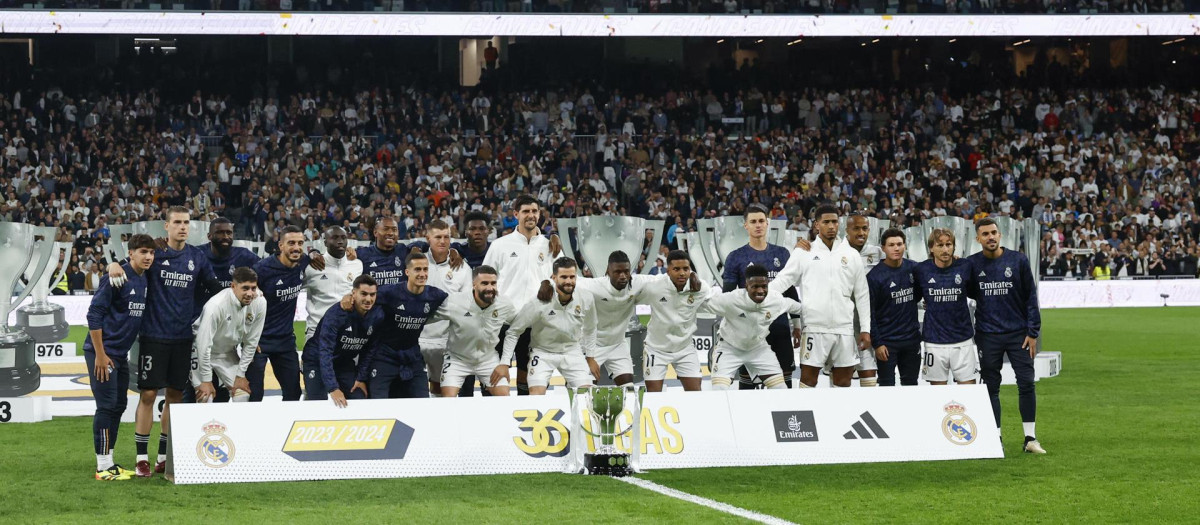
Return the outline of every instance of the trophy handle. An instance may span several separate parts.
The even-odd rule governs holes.
[[[713,219],[700,219],[696,221],[697,226],[697,230],[694,234],[704,255],[704,262],[707,264],[712,275],[719,281],[721,274],[719,264],[719,254],[716,249],[716,225]]]
[[[41,241],[35,241],[32,251],[31,257],[38,257],[38,263],[32,275],[41,275],[44,271],[49,262],[51,252],[54,248],[54,243],[52,237]],[[17,297],[15,301],[10,303],[7,298],[0,299],[0,303],[3,303],[3,316],[2,325],[7,327],[8,315],[14,306],[20,305],[32,292],[37,285],[37,281],[30,280],[30,282]]]
[[[563,255],[570,258],[575,259],[578,264],[579,261],[576,252],[572,245],[571,238],[571,230],[578,231],[578,219],[574,218],[559,218],[555,220],[557,226],[557,230],[562,248]]]
[[[61,265],[56,273],[49,262],[37,282],[32,294],[34,304],[44,305],[48,303],[50,283],[56,283],[66,275],[73,247],[72,243],[60,242],[54,242],[50,256],[50,260],[57,265],[61,259]],[[52,227],[47,229],[56,231]]]
[[[645,220],[645,229],[649,230],[653,230],[653,233],[650,256],[657,257],[664,236],[665,224],[665,220]],[[644,275],[649,274],[650,270],[654,267],[653,263],[654,259],[648,257],[646,262],[639,273]],[[633,264],[638,264],[635,260]]]

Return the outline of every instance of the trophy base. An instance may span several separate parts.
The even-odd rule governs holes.
[[[65,318],[65,311],[62,306],[53,304],[29,305],[19,308],[16,313],[16,325],[38,344],[45,344],[58,342],[66,338],[69,334],[69,324]]]
[[[584,454],[584,465],[589,475],[605,475],[615,477],[624,477],[632,474],[632,469],[630,463],[630,454]]]
[[[0,333],[0,397],[17,397],[32,393],[40,387],[41,372],[40,367],[35,361],[36,344],[33,339],[21,332]]]

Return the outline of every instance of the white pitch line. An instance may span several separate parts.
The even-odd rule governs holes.
[[[643,479],[631,477],[621,477],[615,479],[667,496],[692,503],[761,523],[771,525],[797,525],[792,522],[775,517],[698,496],[668,487]]]

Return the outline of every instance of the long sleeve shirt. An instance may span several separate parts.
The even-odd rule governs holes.
[[[690,285],[685,283],[683,291],[678,290],[668,276],[664,274],[647,281],[639,290],[636,302],[649,305],[651,312],[645,344],[647,348],[663,354],[677,354],[693,350],[692,336],[694,332],[697,315],[705,300],[714,288],[710,285],[702,282],[699,290],[695,292],[691,291]]]
[[[975,325],[977,331],[989,334],[1000,334],[1024,331],[1027,336],[1037,338],[1040,334],[1041,321],[1036,281],[1033,277],[1029,260],[1022,252],[1005,249],[999,257],[990,260],[982,252],[969,256],[975,275],[973,296],[977,302]]]
[[[362,315],[353,310],[344,311],[339,303],[327,308],[315,329],[314,336],[307,340],[302,355],[303,362],[307,365],[317,365],[322,375],[323,383],[329,392],[338,389],[337,369],[354,369],[356,380],[366,380],[367,376],[366,371],[357,367],[362,355],[368,351],[368,345],[378,324],[382,318],[382,310],[373,308]]]
[[[128,263],[122,265],[128,280],[120,289],[111,286],[107,275],[101,277],[99,286],[91,301],[87,314],[88,330],[101,330],[104,352],[110,356],[127,356],[141,328],[146,304],[147,282],[145,275],[136,273]],[[85,337],[84,352],[95,352],[91,337]]]
[[[258,286],[266,300],[267,308],[267,318],[262,337],[269,340],[294,338],[295,334],[293,325],[299,293],[303,289],[305,271],[309,264],[309,258],[305,254],[297,264],[289,268],[282,263],[277,256],[261,259],[253,268],[258,275]]]
[[[155,259],[147,275],[148,296],[143,335],[160,340],[188,340],[192,338],[192,325],[197,307],[196,297],[207,297],[222,290],[204,251],[194,246],[185,245],[182,250],[164,249],[155,251]]]
[[[473,290],[467,289],[450,295],[435,313],[434,318],[448,323],[448,340],[447,349],[450,354],[465,361],[476,362],[486,358],[495,356],[495,351],[503,325],[512,323],[516,317],[516,310],[508,299],[499,296],[488,308],[481,308],[475,300]]]
[[[956,344],[972,339],[974,332],[967,295],[974,286],[972,270],[973,265],[966,259],[956,259],[948,268],[938,268],[932,260],[927,260],[917,265],[914,272],[916,292],[925,303],[925,312],[923,326],[923,338],[925,342],[936,344]]]
[[[703,308],[723,318],[719,335],[720,343],[725,343],[730,350],[749,351],[768,346],[766,339],[771,325],[777,317],[784,313],[803,315],[805,310],[801,303],[784,297],[778,291],[770,291],[761,303],[755,303],[744,288],[723,293],[713,290],[705,302]],[[798,327],[802,319],[796,319],[792,322]]]
[[[535,299],[522,307],[507,332],[501,358],[502,364],[511,361],[517,342],[526,328],[531,328],[531,349],[541,352],[560,354],[582,351],[585,357],[593,356],[596,345],[596,320],[594,304],[591,295],[585,292],[576,292],[566,304],[562,303],[556,295],[547,304]]]
[[[823,241],[817,240],[810,251],[796,249],[785,267],[770,285],[770,289],[781,293],[793,285],[797,287],[804,306],[804,323],[806,331],[843,335],[854,335],[854,321],[857,314],[861,332],[871,332],[870,299],[861,254],[843,241],[837,241],[831,250]]]
[[[872,343],[875,347],[900,343],[911,343],[920,341],[920,325],[918,319],[918,302],[920,298],[916,294],[914,271],[918,263],[908,259],[903,259],[899,268],[893,268],[885,264],[879,264],[867,273],[868,286],[870,290],[871,314],[873,321],[871,335]]]
[[[363,266],[361,260],[351,261],[344,257],[340,259],[324,254],[326,265],[324,270],[317,270],[310,265],[304,271],[304,286],[306,293],[306,333],[310,338],[314,334],[323,316],[330,307],[336,304],[353,289],[353,281],[362,274]]]
[[[549,250],[549,239],[539,234],[529,240],[517,230],[496,240],[490,245],[483,264],[491,266],[497,270],[497,286],[499,293],[510,299],[515,307],[519,310],[534,299],[542,281],[551,277],[553,260]]]
[[[623,290],[614,289],[608,276],[593,278],[578,278],[576,290],[591,294],[595,308],[597,323],[596,343],[598,347],[607,348],[621,344],[625,339],[625,334],[629,325],[629,321],[635,313],[636,297],[640,289],[647,283],[657,279],[657,277],[641,275],[633,275],[630,281]]]
[[[197,373],[202,381],[210,382],[212,378],[211,355],[216,354],[236,354],[239,358],[239,376],[244,377],[247,369],[254,358],[267,316],[267,300],[260,294],[249,305],[243,306],[231,289],[225,289],[207,302],[199,318],[193,326],[195,337],[194,346],[197,359]]]
[[[378,294],[375,308],[381,310],[382,318],[374,334],[376,340],[370,345],[370,349],[360,362],[360,370],[369,370],[372,363],[377,359],[383,357],[400,367],[400,379],[408,381],[417,370],[424,368],[424,360],[419,351],[419,337],[426,323],[441,306],[448,296],[444,291],[432,286],[425,286],[419,295],[408,291],[407,282],[397,285],[382,286],[378,288]]]
[[[247,248],[239,247],[232,247],[228,256],[223,258],[216,255],[211,248],[211,243],[207,243],[197,247],[207,256],[221,289],[230,288],[232,284],[232,275],[234,270],[239,267],[247,267],[252,268],[261,259]],[[198,318],[204,305],[208,298],[197,295],[196,300],[196,306],[194,310],[194,317]]]
[[[458,270],[452,269],[448,258],[440,263],[435,262],[431,253],[426,253],[429,263],[428,286],[433,286],[444,291],[448,294],[453,295],[465,290],[470,291],[472,282],[471,271],[467,265],[460,266]],[[447,348],[448,330],[449,322],[430,319],[425,326],[418,341],[422,348]]]

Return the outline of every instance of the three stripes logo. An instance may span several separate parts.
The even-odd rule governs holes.
[[[869,412],[864,412],[859,416],[859,420],[852,425],[852,430],[846,432],[843,436],[847,440],[862,439],[887,439],[890,437],[883,429],[875,419]]]

